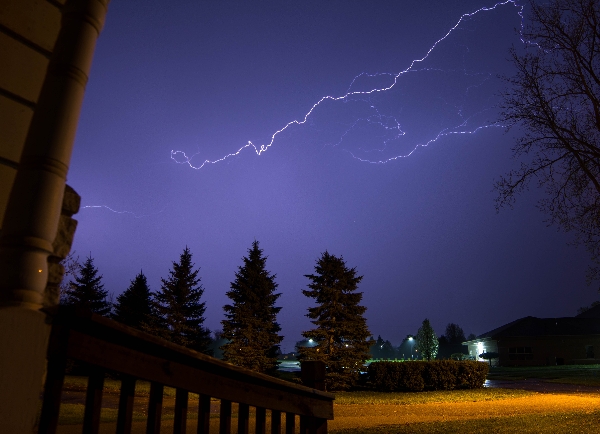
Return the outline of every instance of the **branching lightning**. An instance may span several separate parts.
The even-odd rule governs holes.
[[[347,134],[359,124],[364,122],[370,124],[376,123],[385,129],[395,131],[392,140],[405,134],[399,122],[391,116],[382,115],[373,104],[369,102],[369,97],[392,90],[406,73],[419,71],[415,67],[427,60],[437,47],[451,35],[464,21],[481,13],[491,11],[506,5],[511,5],[517,8],[521,21],[521,31],[523,27],[523,6],[518,4],[516,0],[506,0],[489,7],[482,7],[472,12],[463,14],[458,20],[442,37],[435,41],[422,57],[411,61],[408,67],[397,73],[379,73],[373,74],[361,73],[352,80],[345,94],[338,96],[326,95],[319,99],[306,113],[303,118],[289,122],[272,134],[268,143],[258,146],[250,141],[235,151],[214,160],[205,159],[200,165],[195,165],[191,162],[200,152],[189,156],[183,151],[171,150],[171,159],[179,164],[187,164],[190,168],[198,170],[203,168],[207,165],[219,163],[238,155],[247,148],[251,148],[259,156],[273,145],[278,135],[295,125],[300,126],[306,124],[314,111],[326,101],[340,101],[361,100],[368,103],[375,114],[365,118],[361,118],[352,123],[334,146],[341,144]],[[501,125],[493,124],[480,125],[476,127],[467,127],[473,116],[462,119],[460,123],[452,127],[443,129],[430,139],[422,143],[418,143],[408,152],[385,159],[369,159],[358,157],[353,152],[348,151],[353,158],[363,162],[382,164],[411,156],[421,147],[425,147],[445,137],[456,135],[467,135],[474,134],[483,129],[502,127]],[[374,87],[367,90],[353,90],[357,81],[365,77],[369,78],[389,76],[391,81],[389,85],[381,87]],[[384,140],[384,148],[389,141]]]
[[[125,214],[130,215],[137,219],[151,216],[159,214],[163,212],[167,208],[164,208],[160,211],[148,214],[137,214],[130,211],[121,211],[115,210],[107,206],[103,205],[90,205],[86,206],[82,206],[81,209],[105,209],[113,213],[118,214]]]

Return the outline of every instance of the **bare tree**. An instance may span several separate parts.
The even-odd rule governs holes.
[[[495,184],[498,191],[497,208],[513,204],[515,197],[533,182],[546,189],[547,197],[540,202],[540,208],[550,216],[550,222],[576,235],[576,240],[588,249],[596,263],[600,262],[600,0],[552,0],[546,5],[539,5],[532,1],[530,11],[531,19],[522,31],[522,38],[526,42],[524,52],[512,49],[512,58],[517,70],[516,76],[507,79],[511,87],[504,94],[501,121],[509,127],[520,127],[523,134],[513,149],[515,158],[520,160],[520,167],[508,173]],[[598,277],[598,273],[591,272],[590,278]]]

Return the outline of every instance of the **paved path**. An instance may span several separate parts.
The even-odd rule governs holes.
[[[486,380],[484,387],[497,388],[519,389],[544,393],[569,393],[600,394],[600,387],[589,386],[557,383],[544,381],[539,379],[526,379],[524,380]]]

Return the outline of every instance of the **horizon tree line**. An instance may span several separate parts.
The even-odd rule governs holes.
[[[112,302],[90,254],[81,266],[73,256],[68,257],[71,280],[63,285],[61,304],[82,307],[125,324],[211,356],[215,351],[222,351],[224,360],[236,365],[272,375],[276,373],[280,351],[281,328],[276,319],[281,307],[274,306],[281,294],[277,292],[276,276],[266,269],[266,257],[255,239],[226,294],[232,301],[224,306],[225,318],[221,323],[223,327],[214,340],[220,344],[216,348],[210,336],[212,332],[204,326],[206,305],[202,298],[204,290],[200,282],[199,268],[195,268],[190,249],[186,247],[177,262],[173,262],[167,278],[162,278],[160,291],[151,292],[142,269],[130,283],[129,287]],[[314,274],[305,275],[310,281],[308,290],[302,290],[305,296],[315,299],[317,305],[310,308],[306,315],[316,327],[302,334],[311,337],[319,348],[314,351],[305,351],[301,357],[305,360],[324,360],[327,367],[327,387],[332,390],[348,388],[356,382],[360,368],[370,357],[368,351],[372,340],[364,316],[367,307],[361,306],[362,293],[356,291],[362,276],[356,276],[356,269],[346,267],[343,257],[337,257],[325,251],[317,261]]]

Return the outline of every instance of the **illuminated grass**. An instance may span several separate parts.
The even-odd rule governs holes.
[[[526,415],[458,421],[419,423],[399,425],[385,425],[366,428],[338,429],[340,430],[331,429],[330,432],[345,434],[416,433],[430,433],[434,434],[441,433],[492,433],[496,432],[507,433],[547,433],[568,432],[572,433],[597,432],[600,428],[600,410],[592,413],[578,412]]]
[[[85,392],[87,388],[88,377],[72,376],[66,376],[64,382],[63,390],[74,391],[80,391]],[[106,378],[104,381],[104,387],[103,389],[104,393],[115,394],[120,394],[121,381],[119,380],[110,379]],[[150,390],[150,382],[146,381],[136,381],[135,396],[145,397],[149,396]],[[164,397],[175,397],[176,391],[174,388],[164,387]],[[190,399],[198,399],[198,395],[191,393],[190,395]]]
[[[60,408],[59,419],[59,425],[73,425],[82,424],[84,416],[84,412],[85,406],[82,404],[69,404],[63,403]],[[102,408],[101,413],[101,422],[116,422],[118,412],[116,409]],[[133,420],[146,420],[146,415],[139,412],[133,412]]]
[[[532,395],[536,392],[532,392],[516,389],[485,388],[481,389],[444,391],[395,393],[377,392],[342,392],[336,393],[336,398],[334,402],[337,405],[409,405],[433,403],[468,402],[489,401],[511,399]]]

